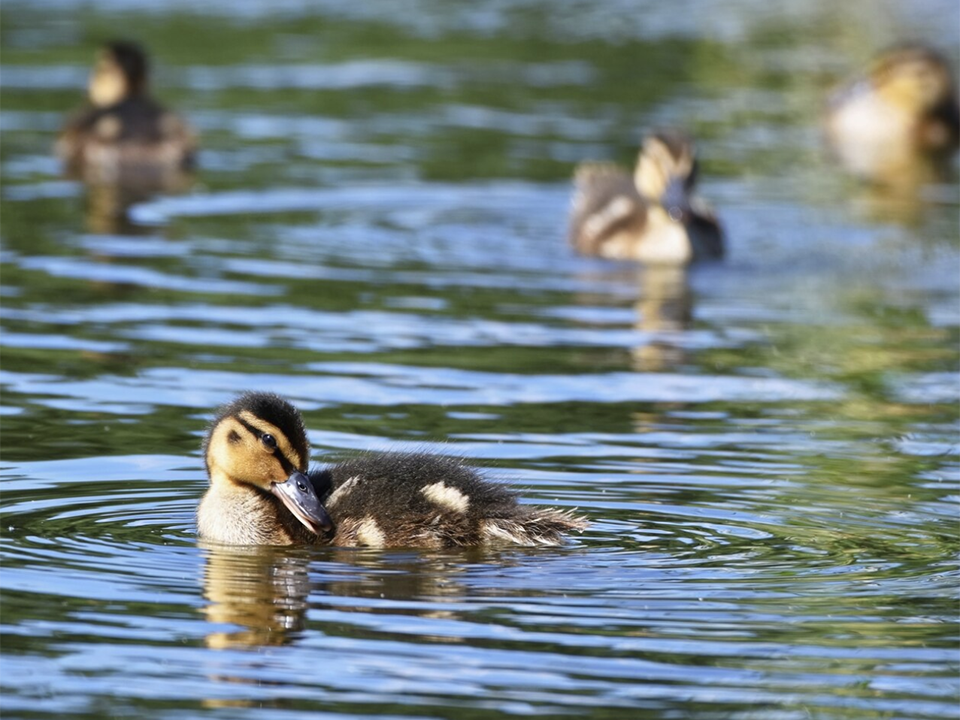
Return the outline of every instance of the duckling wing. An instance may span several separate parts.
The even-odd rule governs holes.
[[[192,167],[194,162],[198,145],[198,137],[196,131],[181,117],[175,113],[165,110],[160,119],[159,126],[161,138],[160,142],[176,157],[171,159],[176,163],[185,168]]]
[[[331,490],[322,500],[335,525],[333,544],[345,546],[406,547],[432,547],[471,546],[499,542],[526,544],[559,544],[562,530],[582,528],[577,521],[558,511],[521,506],[512,490],[500,484],[486,481],[460,459],[416,453],[386,453],[361,456],[328,468]],[[535,540],[548,536],[550,543]]]
[[[91,107],[85,107],[71,114],[60,133],[57,139],[54,150],[56,154],[64,164],[71,168],[75,167],[82,159],[85,137],[90,131],[100,113],[98,109]]]
[[[569,235],[570,244],[581,253],[597,255],[604,242],[617,234],[634,226],[642,227],[646,217],[646,206],[636,189],[633,179],[629,174],[612,165],[599,163],[588,163],[580,165],[575,172]]]

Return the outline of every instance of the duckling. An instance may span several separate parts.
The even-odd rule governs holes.
[[[874,60],[866,75],[847,83],[831,96],[826,112],[825,131],[829,143],[841,163],[852,173],[865,179],[885,183],[897,183],[901,174],[912,174],[911,165],[918,161],[950,158],[960,145],[960,113],[955,82],[949,64],[939,53],[921,45],[903,45],[883,52]]]
[[[70,172],[99,182],[114,182],[129,175],[153,177],[187,169],[192,165],[196,148],[196,136],[189,126],[178,116],[164,108],[148,95],[148,60],[140,46],[133,42],[117,41],[105,44],[100,50],[90,78],[88,90],[89,104],[68,120],[56,144],[55,150]]]
[[[337,546],[432,548],[501,544],[534,545],[560,545],[564,532],[584,530],[586,520],[567,511],[519,505],[516,493],[506,487],[486,481],[459,459],[412,453],[367,454],[326,468],[308,470],[309,447],[301,413],[281,396],[263,392],[247,392],[220,410],[210,428],[203,447],[210,485],[197,510],[198,533],[202,539],[233,545],[331,544]]]
[[[614,259],[634,260],[650,264],[683,265],[700,258],[720,258],[723,254],[723,242],[721,229],[711,210],[692,194],[697,175],[697,165],[694,146],[687,134],[669,128],[652,133],[644,139],[633,177],[619,168],[606,163],[583,163],[575,171],[570,230],[570,242],[578,252]]]

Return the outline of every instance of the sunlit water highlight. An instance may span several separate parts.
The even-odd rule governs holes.
[[[149,10],[120,0],[90,6],[5,4],[2,34],[2,427],[2,711],[4,718],[215,717],[229,718],[543,716],[705,718],[955,718],[958,695],[958,417],[958,186],[954,174],[910,199],[879,195],[845,180],[819,153],[815,106],[832,79],[905,27],[942,42],[951,3],[923,2],[907,17],[869,3],[734,3],[726,11],[596,8],[576,22],[537,2],[485,3],[457,10],[425,2],[407,17],[373,4],[169,4]],[[247,387],[282,392],[304,409],[317,464],[364,450],[415,449],[466,457],[494,480],[516,483],[527,502],[580,509],[592,527],[561,549],[431,552],[218,548],[197,544],[192,513],[206,484],[198,443],[214,408]],[[705,195],[717,206],[730,242],[727,261],[686,273],[633,268],[573,256],[564,242],[570,170],[580,158],[632,160],[641,128],[659,122],[686,124],[702,138]],[[158,91],[202,129],[203,148],[197,182],[183,195],[125,198],[62,179],[48,152],[64,111],[76,103],[91,51],[84,38],[116,33],[112,11],[134,24],[159,57]]]

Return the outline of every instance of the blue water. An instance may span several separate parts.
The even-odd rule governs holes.
[[[957,718],[960,278],[957,172],[905,195],[886,194],[846,178],[820,147],[818,111],[829,88],[878,48],[903,36],[926,38],[957,61],[958,9],[951,3],[758,3],[711,4],[487,2],[464,6],[278,2],[4,3],[0,28],[0,240],[2,569],[0,573],[0,710],[5,718],[228,718],[569,716],[591,718]],[[216,407],[246,388],[281,392],[303,409],[316,463],[371,449],[422,449],[465,457],[492,479],[517,484],[526,502],[580,509],[592,526],[562,548],[385,552],[323,548],[236,550],[198,544],[192,515],[206,484],[199,443]],[[658,124],[686,125],[700,140],[704,196],[716,207],[729,239],[725,262],[684,271],[647,269],[574,256],[564,241],[572,168],[583,158],[632,163],[643,129]],[[133,199],[63,178],[50,150],[63,116],[78,104],[97,40],[129,33],[153,49],[157,92],[202,131],[198,172],[177,192]]]

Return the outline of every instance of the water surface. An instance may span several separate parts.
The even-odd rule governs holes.
[[[956,173],[904,196],[880,192],[844,178],[820,147],[816,114],[830,86],[881,46],[904,36],[928,38],[957,60],[957,7],[932,0],[899,11],[893,3],[565,4],[514,0],[457,7],[426,1],[401,14],[389,3],[168,3],[148,9],[124,0],[77,2],[4,3],[0,53],[2,208],[2,639],[1,710],[9,718],[223,718],[568,716],[598,718],[956,718],[958,693],[957,552],[960,248]],[[316,463],[368,449],[423,449],[467,457],[493,479],[519,484],[526,502],[581,509],[592,527],[561,549],[424,552],[217,548],[197,543],[192,514],[205,485],[199,442],[216,406],[245,388],[282,392],[304,410]],[[564,240],[571,170],[583,158],[631,163],[644,127],[683,124],[701,138],[703,193],[717,208],[728,235],[728,260],[683,274],[574,257]],[[65,112],[76,105],[97,40],[131,32],[155,51],[157,93],[200,128],[204,144],[197,175],[177,194],[136,197],[63,179],[49,151]]]

